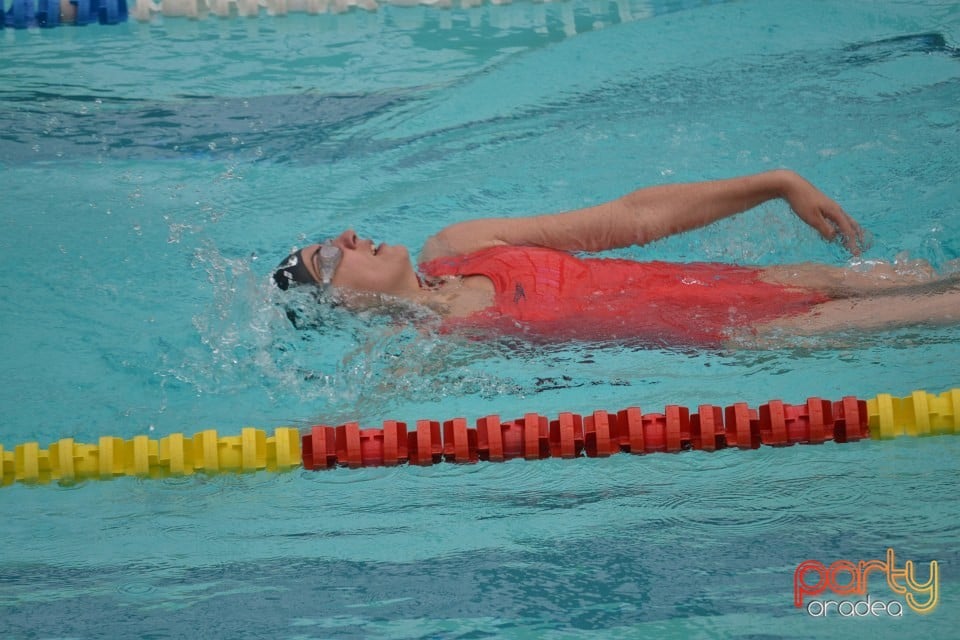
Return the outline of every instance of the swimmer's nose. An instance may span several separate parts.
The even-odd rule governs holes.
[[[336,242],[342,249],[352,250],[361,249],[372,251],[375,243],[372,239],[363,239],[359,238],[353,229],[348,229],[339,235]]]
[[[352,229],[348,229],[341,233],[338,239],[344,248],[353,249],[357,248],[358,238],[356,232]]]

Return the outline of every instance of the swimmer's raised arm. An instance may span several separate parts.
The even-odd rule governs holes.
[[[422,256],[425,261],[444,256],[464,254],[493,246],[506,245],[540,246],[562,250],[592,252],[648,243],[672,235],[701,227],[752,208],[772,199],[784,198],[799,217],[829,241],[840,235],[848,251],[859,253],[863,230],[840,206],[795,172],[782,169],[748,176],[707,182],[665,185],[640,189],[610,202],[567,212],[515,218],[489,218],[461,222],[445,228],[426,242]]]

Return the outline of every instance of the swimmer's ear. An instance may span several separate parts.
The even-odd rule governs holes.
[[[321,330],[335,320],[330,314],[341,306],[339,294],[332,289],[325,289],[318,287],[301,288],[288,300],[282,305],[283,311],[293,327],[297,330]]]

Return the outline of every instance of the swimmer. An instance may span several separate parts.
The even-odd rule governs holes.
[[[610,202],[567,212],[524,217],[476,219],[452,224],[425,241],[418,270],[413,267],[408,248],[360,238],[352,229],[289,255],[273,273],[273,281],[283,290],[298,284],[330,289],[351,309],[399,300],[427,307],[440,316],[446,326],[517,333],[540,339],[643,339],[658,343],[721,344],[737,336],[799,336],[851,330],[879,330],[917,324],[950,324],[960,321],[960,290],[955,279],[943,279],[921,260],[905,266],[864,262],[868,268],[840,267],[811,263],[754,267],[715,263],[669,263],[590,257],[581,255],[642,244],[705,226],[775,199],[785,199],[796,215],[828,241],[840,241],[853,256],[860,256],[865,236],[859,224],[831,199],[794,171],[778,170],[730,179],[642,188]]]

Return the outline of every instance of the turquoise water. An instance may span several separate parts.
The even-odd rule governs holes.
[[[467,216],[562,210],[612,198],[641,185],[719,177],[783,166],[798,170],[835,197],[873,234],[868,259],[924,258],[939,266],[960,256],[957,231],[960,11],[952,2],[636,2],[519,4],[450,10],[386,7],[375,13],[197,22],[174,18],[109,27],[0,32],[0,174],[4,297],[0,301],[1,443],[176,433],[358,420],[371,427],[382,421],[608,409],[750,402],[943,390],[957,386],[958,331],[920,328],[867,336],[841,336],[769,351],[642,350],[620,345],[463,345],[332,312],[323,331],[294,332],[264,278],[289,247],[349,225],[378,239],[418,247],[434,229]],[[958,621],[957,438],[583,460],[114,482],[0,489],[0,636],[17,638],[179,637],[819,637],[852,635],[951,637]],[[880,559],[890,546],[901,560],[940,561],[940,605],[927,617],[906,611],[902,619],[814,619],[792,605],[793,571],[802,560]],[[705,230],[622,253],[635,257],[726,260],[753,265],[814,259],[841,265],[847,257],[796,222],[779,202]],[[894,597],[882,584],[873,596]]]

